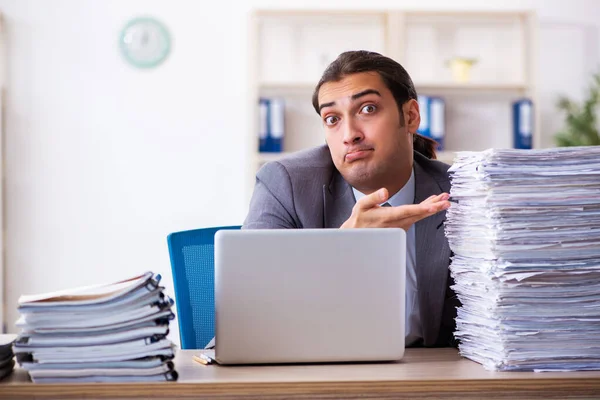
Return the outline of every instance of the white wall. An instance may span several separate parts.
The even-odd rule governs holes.
[[[593,65],[598,65],[600,2],[593,1],[434,1],[299,1],[224,1],[214,2],[174,0],[0,0],[8,42],[8,82],[5,132],[6,182],[5,186],[6,266],[5,294],[8,328],[14,330],[18,295],[39,292],[104,281],[110,281],[148,269],[164,274],[167,287],[172,289],[166,239],[168,232],[205,226],[242,223],[246,210],[248,149],[253,139],[247,137],[249,118],[247,91],[247,12],[252,8],[285,7],[296,8],[423,8],[509,10],[536,8],[542,24],[547,22],[567,26],[568,33],[542,25],[539,73],[542,113],[545,118],[543,128],[547,137],[561,124],[552,104],[559,89],[579,97]],[[174,39],[173,52],[164,65],[149,71],[136,70],[124,63],[116,46],[119,32],[129,18],[147,14],[159,18],[169,27]],[[570,44],[570,40],[577,40],[584,28],[588,44]]]
[[[224,224],[240,224],[245,214],[246,156],[246,45],[243,38],[244,12],[232,13],[224,7],[210,14],[200,7],[200,2],[145,1],[73,1],[24,1],[0,3],[6,23],[9,50],[6,132],[6,185],[7,267],[6,282],[7,320],[10,330],[16,318],[16,301],[19,295],[112,280],[148,269],[164,274],[166,287],[172,288],[166,238],[168,232]],[[174,39],[173,52],[165,64],[153,70],[140,71],[123,62],[117,47],[119,31],[130,18],[140,14],[156,15],[170,28]]]

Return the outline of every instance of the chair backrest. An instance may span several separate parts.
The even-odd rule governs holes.
[[[224,226],[170,233],[167,238],[174,284],[177,314],[182,349],[200,349],[205,347],[213,337],[215,328],[214,279],[214,235],[218,230],[227,229],[240,229],[240,226]]]

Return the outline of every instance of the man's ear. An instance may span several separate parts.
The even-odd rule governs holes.
[[[420,113],[419,106],[418,102],[414,99],[410,99],[402,106],[405,117],[405,121],[407,126],[408,133],[416,133],[419,127],[420,123]]]

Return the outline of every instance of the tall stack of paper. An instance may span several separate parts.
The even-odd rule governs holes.
[[[173,319],[172,300],[163,293],[164,288],[158,284],[161,276],[148,272],[142,275],[113,284],[92,286],[34,296],[22,296],[19,300],[19,309],[21,316],[17,323],[21,330],[14,347],[17,360],[29,373],[34,382],[127,382],[177,380],[177,373],[173,370],[174,345],[166,337],[169,331],[169,323]]]
[[[600,147],[570,148],[534,150],[489,150],[482,152],[459,152],[450,171],[452,185],[450,195],[455,202],[447,212],[445,230],[453,255],[450,269],[455,282],[454,289],[462,303],[457,316],[457,335],[461,354],[484,365],[487,369],[506,370],[583,370],[600,369]]]
[[[8,334],[0,334],[0,379],[1,379],[7,376],[12,372],[14,365],[14,356],[12,348],[14,342],[16,338],[16,335]]]

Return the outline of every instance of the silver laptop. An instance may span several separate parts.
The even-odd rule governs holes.
[[[305,363],[399,360],[404,355],[405,337],[405,303],[406,235],[403,229],[327,229],[218,231],[215,237],[215,326],[216,336],[215,359],[222,364]]]

